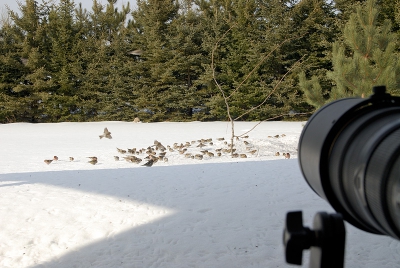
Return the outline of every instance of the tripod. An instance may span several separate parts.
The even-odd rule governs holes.
[[[302,263],[302,253],[304,249],[310,249],[310,268],[344,268],[345,237],[345,226],[341,214],[329,214],[325,212],[320,212],[315,215],[313,226],[314,230],[311,230],[307,227],[303,226],[301,211],[297,211],[293,212],[288,212],[286,218],[286,224],[283,237],[285,248],[286,263],[301,265]]]

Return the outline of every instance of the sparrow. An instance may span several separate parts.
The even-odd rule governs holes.
[[[101,136],[100,134],[99,136],[101,140],[103,137],[110,139],[112,139],[111,132],[109,132],[107,128],[104,128],[104,132]]]
[[[69,159],[71,162],[74,161],[74,157],[69,157]]]
[[[119,156],[114,156],[114,160],[117,161],[119,161]]]
[[[276,151],[275,156],[280,156],[280,154],[281,153],[277,152]]]
[[[86,157],[92,160],[90,161],[95,161],[93,160],[97,161],[97,157],[93,156],[89,157]]]
[[[223,141],[224,140],[223,136],[222,138],[217,138],[218,141]]]
[[[286,153],[285,156],[286,159],[290,159],[290,153]]]
[[[92,159],[89,161],[87,162],[93,165],[97,164],[98,160],[97,162],[97,159]]]
[[[125,154],[126,152],[127,151],[119,148],[117,148],[117,151],[122,154]]]
[[[59,159],[57,158],[59,157],[55,156],[54,155],[53,160],[57,161]]]
[[[277,138],[281,137],[278,135],[273,136],[276,138]]]
[[[54,160],[44,160],[44,162],[48,165]]]
[[[240,158],[247,158],[247,155],[245,154],[240,154],[240,156],[239,154]]]
[[[149,161],[142,165],[142,166],[151,167],[153,165],[154,161],[155,160],[151,159]]]
[[[197,154],[193,157],[196,159],[201,160],[203,159],[203,155],[201,154]]]
[[[281,134],[281,137],[285,137],[286,135],[285,134]]]
[[[210,157],[214,157],[214,153],[210,152],[206,152],[206,154]]]

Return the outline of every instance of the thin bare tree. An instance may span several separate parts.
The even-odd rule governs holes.
[[[243,79],[235,89],[227,97],[227,95],[222,88],[217,79],[215,69],[216,71],[215,53],[218,48],[220,41],[224,39],[228,33],[230,31],[237,25],[234,24],[218,39],[213,48],[211,55],[211,61],[212,77],[214,82],[222,96],[223,97],[227,114],[231,127],[230,148],[231,156],[233,156],[234,150],[233,151],[235,137],[237,139],[243,136],[255,129],[257,126],[263,122],[271,120],[290,115],[293,116],[293,114],[283,114],[266,119],[261,121],[248,131],[240,135],[239,136],[235,135],[235,129],[234,122],[238,120],[244,116],[261,107],[265,104],[270,97],[277,91],[280,85],[284,80],[287,76],[290,73],[296,68],[300,66],[304,58],[304,56],[295,62],[282,76],[277,83],[273,88],[271,92],[269,92],[259,104],[249,109],[238,116],[233,118],[231,114],[231,110],[229,100],[232,96],[240,91],[241,87],[249,78],[253,73],[259,69],[262,63],[272,55],[274,51],[283,46],[285,43],[300,37],[295,37],[287,39],[278,44],[274,46],[270,52],[264,54],[264,55],[257,63],[253,68]],[[295,115],[303,115],[309,113],[298,113]]]

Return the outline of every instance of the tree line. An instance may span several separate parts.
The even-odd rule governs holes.
[[[282,118],[281,115],[310,113],[328,101],[339,97],[368,95],[373,85],[386,84],[392,94],[398,94],[400,65],[398,59],[399,48],[397,38],[400,32],[400,1],[384,0],[346,1],[296,0],[137,0],[137,7],[131,11],[129,3],[119,10],[116,6],[117,0],[109,0],[104,7],[95,0],[90,11],[71,0],[60,0],[57,4],[25,0],[18,11],[8,10],[7,16],[2,17],[0,34],[0,123],[124,120],[129,121],[136,117],[149,122],[162,121],[227,120],[227,106],[230,118],[242,120],[264,120],[270,118]]]

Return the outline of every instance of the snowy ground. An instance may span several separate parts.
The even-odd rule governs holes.
[[[236,141],[237,153],[245,153],[249,158],[231,158],[225,152],[218,158],[216,149],[228,147],[216,138],[229,138],[230,126],[225,122],[157,123],[97,122],[91,123],[29,124],[25,123],[0,125],[0,249],[0,267],[217,267],[297,267],[285,264],[282,237],[285,218],[287,211],[302,210],[305,225],[311,227],[314,215],[320,211],[333,212],[330,206],[310,189],[301,175],[297,161],[297,144],[304,122],[268,122],[260,125],[248,134],[249,138]],[[400,242],[391,238],[368,234],[346,224],[347,231],[345,267],[400,267]],[[136,164],[125,161],[117,149],[146,148],[154,144],[155,139],[165,146],[190,142],[190,146],[185,153],[201,154],[200,149],[215,153],[213,157],[205,155],[202,160],[189,158],[175,150],[166,154],[169,162],[159,161],[150,168]],[[254,123],[237,122],[235,126],[238,135],[253,128]],[[199,149],[197,140],[213,138],[213,143]],[[113,139],[99,139],[105,126],[112,133]],[[94,165],[88,163],[90,156],[97,156],[98,162]],[[303,267],[308,267],[308,254],[304,253]],[[291,153],[291,159],[285,159],[281,153]],[[48,165],[43,160],[59,158]],[[122,157],[120,161],[115,161],[114,156]],[[258,150],[250,155],[250,150]],[[136,156],[143,158],[145,153]]]

